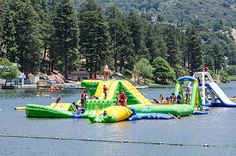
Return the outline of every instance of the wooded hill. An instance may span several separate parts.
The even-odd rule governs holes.
[[[96,0],[97,3],[104,8],[108,6],[114,5],[121,9],[123,12],[127,13],[132,10],[136,11],[140,13],[148,19],[151,20],[157,20],[157,22],[163,22],[163,21],[171,23],[178,23],[183,22],[194,23],[198,22],[204,26],[208,26],[209,28],[213,27],[219,27],[220,23],[222,22],[224,26],[228,26],[231,27],[236,26],[235,14],[236,14],[236,0]],[[86,0],[73,0],[74,6],[79,9],[78,5]]]
[[[87,0],[82,3],[78,1],[66,0],[0,0],[0,56],[18,64],[21,71],[27,75],[31,73],[35,74],[39,72],[51,72],[58,69],[67,79],[70,72],[77,70],[82,67],[89,71],[91,78],[102,73],[102,67],[107,63],[113,71],[121,73],[131,77],[133,75],[165,84],[176,80],[176,77],[192,74],[196,71],[202,70],[203,66],[208,66],[214,73],[225,75],[230,74],[235,75],[236,69],[236,46],[230,34],[230,28],[223,20],[219,20],[218,24],[212,26],[208,26],[198,20],[191,22],[180,22],[176,23],[167,20],[161,16],[155,17],[155,15],[141,14],[131,9],[138,8],[143,4],[152,6],[153,1],[119,1],[105,1],[97,3],[93,0]],[[126,6],[123,12],[118,8]],[[113,7],[111,3],[118,5]],[[158,8],[163,5],[160,3]]]

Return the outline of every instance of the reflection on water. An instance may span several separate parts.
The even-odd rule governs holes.
[[[24,106],[28,103],[36,103],[45,105],[55,101],[56,97],[61,96],[63,102],[70,102],[77,101],[82,90],[65,90],[58,92],[53,92],[50,97],[44,96],[35,96],[42,91],[36,90],[0,90],[0,107],[3,111],[0,111],[0,135],[5,135],[10,136],[17,135],[21,136],[48,137],[94,139],[124,141],[155,142],[163,142],[163,145],[123,143],[102,142],[67,140],[43,139],[22,138],[0,137],[0,155],[15,155],[19,156],[32,155],[43,155],[47,156],[62,155],[143,155],[177,155],[236,155],[236,136],[235,134],[236,124],[235,120],[236,116],[236,108],[211,108],[208,115],[200,116],[195,116],[185,117],[179,120],[148,120],[128,121],[111,124],[92,124],[89,120],[83,119],[36,119],[26,118],[24,111],[15,111],[14,108],[18,106]],[[165,96],[169,96],[173,92],[174,88],[152,88],[139,90],[144,93],[150,99],[159,97],[160,92]],[[220,84],[221,88],[227,95],[231,97],[236,95],[236,82],[232,82],[228,84]],[[205,143],[216,147],[202,147]],[[167,145],[169,144],[183,144],[184,146]]]

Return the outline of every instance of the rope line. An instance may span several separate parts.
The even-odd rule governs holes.
[[[221,146],[205,144],[188,144],[176,143],[172,143],[154,142],[138,141],[120,140],[112,140],[100,139],[96,139],[86,138],[88,139],[80,138],[72,138],[58,137],[54,137],[36,136],[18,135],[8,135],[0,134],[0,137],[3,138],[14,138],[27,139],[25,138],[33,139],[50,140],[67,140],[74,141],[91,142],[95,142],[112,143],[119,143],[136,144],[156,145],[163,146],[171,146],[188,147],[200,147],[209,148],[207,147],[216,148],[223,148],[221,147],[228,148],[236,148],[236,146],[231,146],[227,145]]]

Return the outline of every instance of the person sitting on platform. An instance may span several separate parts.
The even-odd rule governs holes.
[[[171,98],[171,102],[173,105],[176,101],[176,97],[174,93],[172,93]]]
[[[164,97],[161,93],[159,97],[159,102],[158,100],[159,104],[163,104],[164,102]]]

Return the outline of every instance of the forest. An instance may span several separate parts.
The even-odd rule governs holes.
[[[212,75],[220,75],[221,82],[226,82],[231,80],[235,80],[236,70],[236,45],[231,35],[231,31],[235,26],[232,12],[235,11],[235,1],[231,0],[225,1],[217,1],[214,6],[221,4],[226,15],[217,17],[223,10],[215,10],[216,15],[203,11],[196,13],[197,8],[191,8],[200,6],[200,1],[196,0],[189,2],[189,8],[183,4],[188,1],[183,0],[172,1],[136,0],[132,1],[104,0],[99,1],[89,0],[85,1],[71,0],[0,0],[0,54],[1,58],[5,58],[12,62],[17,63],[19,70],[27,75],[31,73],[36,74],[40,72],[49,73],[55,70],[60,71],[67,78],[70,73],[84,67],[89,72],[92,79],[102,72],[103,65],[107,64],[115,72],[119,72],[123,74],[127,77],[136,77],[144,79],[147,82],[151,82],[163,84],[169,84],[175,81],[179,76],[192,74],[197,71],[201,71],[203,67],[208,66]],[[203,9],[210,11],[204,4],[202,4]],[[163,6],[167,11],[163,13]],[[198,6],[194,4],[198,2]],[[213,2],[212,0],[206,2]]]

